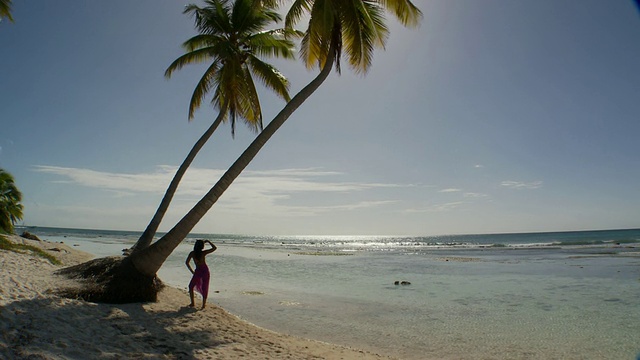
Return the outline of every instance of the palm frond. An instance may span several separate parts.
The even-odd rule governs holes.
[[[254,54],[269,57],[281,57],[287,59],[295,59],[294,43],[290,40],[274,36],[278,32],[272,31],[267,32],[259,33],[247,38],[247,44]]]
[[[230,17],[230,21],[234,28],[237,33],[250,32],[249,28],[250,24],[256,20],[255,15],[259,10],[253,8],[254,2],[253,0],[236,0],[233,5]]]
[[[231,125],[232,135],[235,135],[235,125],[237,117],[247,113],[243,109],[243,98],[245,95],[243,91],[243,82],[245,81],[242,70],[242,64],[230,61],[225,63],[219,70],[217,74],[219,84],[217,88],[217,100],[214,96],[214,100],[218,102],[220,106],[228,109]]]
[[[244,102],[242,108],[244,112],[243,117],[247,126],[253,131],[257,132],[263,129],[263,121],[260,101],[252,76],[251,72],[248,67],[244,67],[244,75],[245,81],[242,83],[246,86],[243,92],[243,98]]]
[[[231,20],[236,31],[241,34],[248,34],[260,31],[270,24],[277,24],[282,20],[282,16],[271,7],[259,0],[236,0],[234,4]]]
[[[0,20],[1,22],[2,18],[7,18],[9,21],[14,22],[11,12],[12,1],[10,0],[0,0]]]
[[[281,5],[288,1],[286,0],[256,0],[256,3],[260,3],[263,6],[268,7],[266,8],[276,9]]]
[[[285,28],[293,28],[300,20],[305,12],[310,13],[313,5],[313,0],[295,0],[291,6],[285,18]]]
[[[358,73],[366,73],[371,65],[373,58],[373,51],[376,46],[383,47],[388,35],[388,30],[385,25],[384,13],[378,5],[358,0],[352,0],[343,2],[343,7],[341,12],[343,25],[343,38],[345,45],[345,52],[349,60],[351,67]]]
[[[192,4],[187,6],[183,12],[183,13],[192,15],[194,17],[196,29],[201,33],[206,34],[223,34],[228,33],[233,30],[230,20],[229,14],[231,6],[229,0],[216,0],[210,1],[208,0],[204,2],[209,5],[203,8],[201,8]]]
[[[188,118],[189,120],[193,118],[196,110],[199,108],[203,99],[212,87],[218,85],[218,80],[216,76],[219,70],[219,61],[214,61],[208,68],[205,72],[196,86],[192,95],[189,106],[189,111]],[[222,111],[223,107],[220,104],[216,104],[216,108]]]
[[[192,51],[203,48],[208,47],[214,47],[219,44],[225,42],[226,40],[224,36],[219,34],[199,34],[185,41],[181,46],[187,51]]]
[[[273,66],[265,62],[254,56],[248,58],[249,63],[254,74],[259,78],[263,85],[270,89],[286,101],[291,100],[288,92],[290,84],[286,77]]]
[[[328,54],[330,40],[335,27],[340,25],[337,9],[332,6],[334,2],[330,0],[314,0],[310,19],[306,35],[302,42],[301,54],[304,54],[303,58],[308,68],[316,66],[322,66],[326,61],[328,56],[335,56],[335,54]]]
[[[409,0],[378,0],[382,7],[392,12],[401,23],[406,26],[411,27],[415,27],[419,25],[422,19],[423,15],[421,11]]]
[[[164,74],[166,78],[170,78],[173,72],[181,69],[185,66],[190,64],[201,63],[209,60],[215,58],[210,48],[203,48],[198,50],[192,51],[181,56],[174,61],[166,70]]]

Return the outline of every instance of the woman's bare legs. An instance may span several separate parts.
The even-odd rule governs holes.
[[[189,293],[191,302],[189,306],[190,307],[195,307],[194,296],[194,291],[193,289],[189,289]]]

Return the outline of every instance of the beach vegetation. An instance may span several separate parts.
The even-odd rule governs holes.
[[[11,14],[12,0],[0,0],[0,21],[5,18],[12,22],[14,21],[12,16]]]
[[[43,258],[47,260],[52,264],[57,265],[61,265],[61,262],[53,255],[48,253],[42,249],[31,245],[24,244],[14,243],[10,241],[4,236],[0,235],[0,250],[10,251],[14,252],[32,254],[39,257]]]
[[[374,48],[384,48],[389,32],[384,14],[390,11],[404,26],[417,26],[422,18],[421,11],[408,0],[295,0],[285,19],[285,27],[290,30],[303,18],[308,18],[309,22],[302,38],[299,54],[309,69],[318,68],[319,74],[299,91],[258,135],[218,181],[179,222],[157,241],[144,248],[135,251],[125,258],[112,260],[103,266],[116,266],[123,270],[106,271],[98,274],[94,268],[90,273],[95,278],[104,276],[105,281],[101,278],[95,281],[104,284],[104,297],[92,297],[93,301],[111,301],[108,292],[120,293],[119,280],[127,280],[127,271],[131,272],[128,277],[140,279],[147,284],[152,284],[157,272],[167,258],[211,208],[234,181],[257,155],[263,147],[289,118],[320,86],[335,68],[338,75],[341,70],[340,61],[344,54],[351,69],[358,74],[366,74],[372,64]],[[134,292],[126,299],[118,298],[118,302],[155,301],[156,297],[150,291],[148,295],[144,292]],[[244,11],[264,10],[263,6],[255,6],[243,7]],[[231,4],[227,1],[219,1],[220,5]],[[125,274],[122,276],[111,276],[111,274]],[[235,0],[243,3],[251,0]]]
[[[195,113],[209,93],[213,94],[211,104],[219,112],[212,124],[198,140],[177,170],[164,195],[154,215],[132,250],[135,251],[146,248],[152,241],[182,178],[198,153],[216,130],[221,123],[230,121],[232,137],[235,133],[236,120],[241,120],[251,129],[257,132],[263,128],[263,116],[254,78],[284,100],[289,101],[289,83],[285,76],[272,65],[262,60],[261,57],[281,57],[287,59],[295,59],[294,44],[292,40],[299,33],[291,29],[264,30],[267,26],[280,22],[283,18],[276,11],[274,1],[269,2],[254,0],[206,0],[204,8],[192,4],[187,6],[183,13],[193,17],[198,34],[189,39],[182,44],[186,53],[177,58],[166,70],[165,75],[169,79],[174,72],[188,65],[204,63],[209,65],[194,89],[189,105],[188,120],[193,119]]]
[[[14,177],[8,172],[0,168],[0,232],[4,232],[9,234],[13,233],[15,223],[23,218],[22,194],[19,190],[15,183]]]

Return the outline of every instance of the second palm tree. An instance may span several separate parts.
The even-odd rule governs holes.
[[[226,0],[208,0],[205,7],[199,7],[193,4],[186,7],[183,13],[192,15],[199,34],[186,41],[183,46],[187,52],[174,61],[164,73],[167,78],[186,65],[197,63],[210,63],[194,90],[189,107],[189,119],[193,119],[195,111],[209,92],[213,92],[212,105],[219,111],[216,119],[196,143],[176,172],[155,214],[133,249],[134,252],[146,248],[151,242],[165,214],[181,180],[197,154],[222,122],[230,119],[232,135],[234,134],[236,120],[241,119],[252,129],[257,131],[262,129],[262,111],[253,77],[257,77],[264,85],[286,101],[290,100],[288,92],[289,83],[285,77],[273,66],[261,60],[258,56],[278,56],[289,59],[294,58],[294,45],[287,37],[297,35],[296,31],[280,29],[264,31],[266,26],[281,21],[281,16],[265,2],[257,0],[238,0],[234,2]]]

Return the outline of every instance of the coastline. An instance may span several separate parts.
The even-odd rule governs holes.
[[[93,255],[79,251],[61,243],[25,239],[14,235],[7,235],[8,241],[35,246],[53,254],[64,265],[53,265],[47,260],[32,254],[0,250],[0,358],[78,359],[83,358],[194,359],[263,359],[267,358],[294,359],[390,359],[388,357],[364,351],[278,333],[258,327],[231,314],[212,303],[204,311],[187,308],[188,296],[183,290],[168,286],[160,293],[158,303],[113,305],[92,303],[60,297],[54,293],[56,289],[75,285],[74,281],[53,274],[57,269],[89,260]]]
[[[312,339],[323,344],[350,349],[346,354],[305,348],[301,352],[277,339],[268,344],[256,344],[256,337],[242,328],[217,330],[220,322],[228,324],[228,319],[203,312],[190,312],[183,308],[188,302],[185,285],[190,278],[183,262],[191,248],[189,241],[175,249],[158,274],[165,283],[174,287],[175,295],[160,296],[162,301],[175,301],[174,307],[149,309],[145,303],[132,307],[111,306],[112,312],[91,312],[85,318],[107,324],[110,335],[92,356],[103,358],[183,359],[218,358],[285,358],[366,359],[371,358],[422,359],[489,359],[502,360],[544,358],[582,359],[588,358],[611,359],[636,358],[640,351],[637,341],[640,331],[638,297],[640,274],[639,232],[623,235],[613,233],[597,234],[596,245],[592,233],[579,234],[574,240],[586,244],[557,247],[534,247],[451,248],[412,253],[404,251],[360,251],[351,256],[313,255],[296,253],[297,245],[277,249],[262,243],[255,245],[255,237],[239,237],[232,241],[219,237],[214,241],[221,245],[210,265],[214,269],[212,302],[236,321],[253,324],[269,333]],[[123,247],[134,242],[137,234],[105,231],[60,229],[56,231],[34,233],[45,241],[42,245],[58,247],[62,244],[98,257],[118,255]],[[34,325],[43,320],[43,329],[65,329],[66,323],[53,323],[48,319],[61,317],[45,303],[41,308],[15,308],[20,314],[47,311],[49,318],[26,319],[17,330],[26,329],[24,337],[0,333],[0,359],[6,347],[24,339],[41,338],[46,351],[34,354],[33,358],[85,359],[85,356],[65,356],[60,347],[81,345],[94,339],[78,336],[55,347],[49,345],[57,339],[46,333],[32,335]],[[1,278],[3,284],[16,280],[18,284],[28,284],[40,275],[30,270],[28,279],[18,272],[13,279]],[[0,300],[12,289],[23,290],[13,284],[0,287]],[[43,289],[56,289],[49,270]],[[400,279],[411,280],[411,286],[394,286],[393,281]],[[529,242],[530,235],[512,238],[509,243]],[[242,334],[229,344],[224,331]],[[253,354],[244,355],[245,343],[250,341]],[[207,321],[195,329],[190,325],[206,316]],[[148,343],[141,351],[127,342]],[[225,347],[223,352],[201,352],[215,347]],[[164,322],[163,328],[154,323],[148,324],[149,318]],[[329,243],[318,245],[320,249],[334,250]],[[275,346],[284,346],[284,350],[268,352]],[[312,248],[318,239],[313,237],[307,243]],[[73,320],[74,326],[86,326],[83,322]],[[0,331],[5,320],[0,310]],[[236,351],[226,351],[236,344],[241,348]],[[117,331],[128,327],[125,336]],[[54,252],[63,258],[68,253]]]

